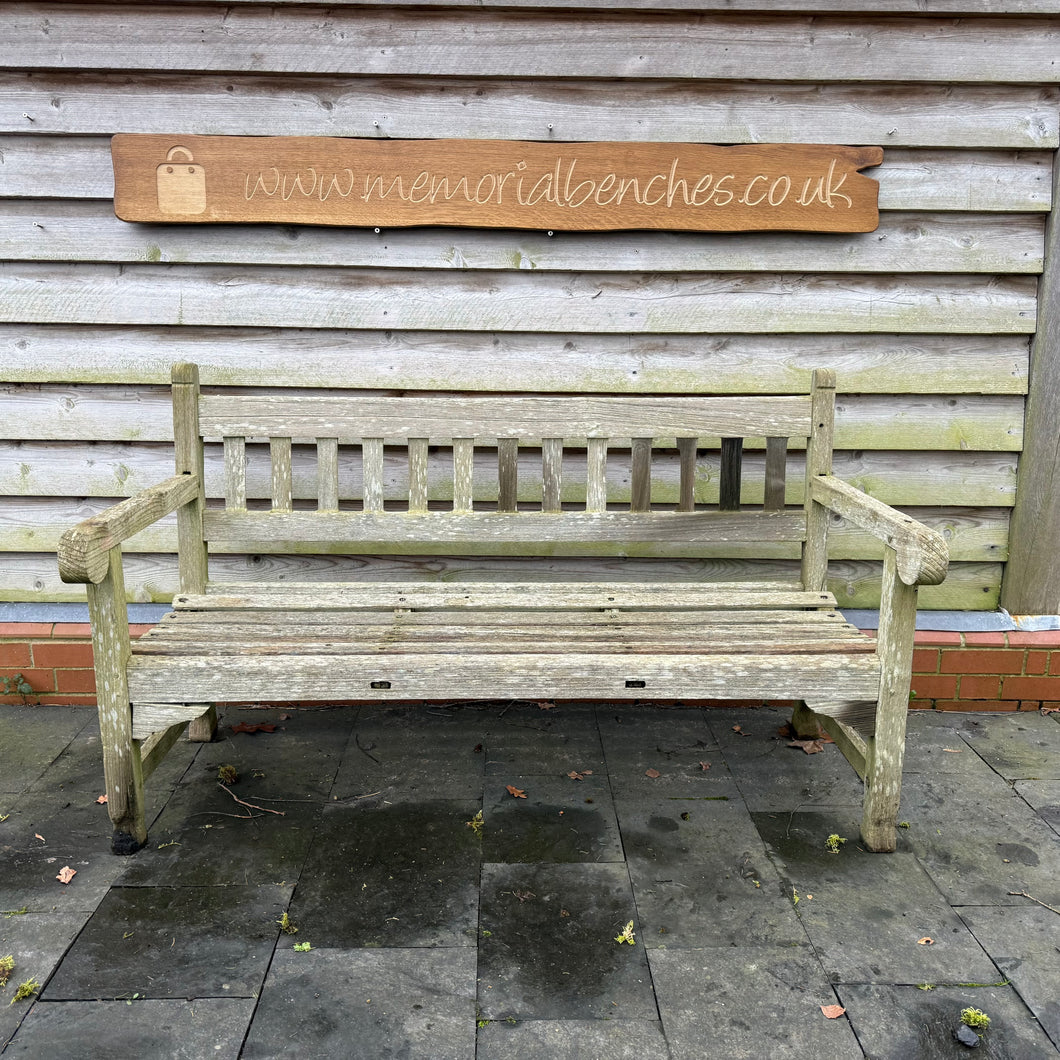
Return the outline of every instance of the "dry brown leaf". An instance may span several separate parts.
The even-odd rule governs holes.
[[[554,709],[555,705],[553,702],[545,701],[538,701],[537,706],[542,710],[549,710]]]
[[[242,722],[231,726],[232,733],[242,733],[251,734],[259,732],[271,733],[275,731],[277,726],[272,723],[265,723],[251,724]]]
[[[700,764],[701,771],[706,771],[711,768],[711,764],[708,762],[700,761],[699,766]]]
[[[649,768],[649,769],[645,771],[645,775],[650,778],[654,779],[659,778],[662,774],[657,770],[653,768]]]
[[[824,742],[819,739],[814,740],[793,740],[788,742],[787,746],[801,749],[807,754],[814,754],[823,751],[824,747]]]
[[[922,945],[929,946],[934,944],[935,940],[930,937],[926,936],[919,939],[917,944]]]
[[[1043,706],[1039,709],[1041,714],[1046,715],[1060,711],[1060,706]]]
[[[55,878],[63,884],[69,884],[75,875],[77,870],[75,870],[68,866],[64,866]]]
[[[99,804],[107,804],[108,800],[108,796],[105,794],[101,794],[95,801]]]
[[[506,789],[513,798],[519,798],[526,799],[527,796],[524,790],[515,787],[511,785],[506,785]]]
[[[35,833],[35,837],[43,843],[47,842],[46,841],[42,835],[38,834]]]
[[[822,1013],[829,1019],[837,1019],[846,1013],[846,1009],[837,1004],[836,1005],[820,1006]]]
[[[593,771],[591,770],[578,771],[572,770],[567,775],[571,780],[581,781],[587,776],[592,775]]]

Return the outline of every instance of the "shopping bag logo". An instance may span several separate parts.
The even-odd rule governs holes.
[[[204,167],[193,162],[192,152],[184,146],[175,146],[168,151],[165,162],[157,166],[156,173],[158,206],[161,212],[174,215],[192,215],[204,213],[206,209],[206,184]],[[187,156],[179,160],[178,155]]]

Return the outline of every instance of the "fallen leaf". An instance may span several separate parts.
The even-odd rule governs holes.
[[[571,780],[581,781],[587,776],[592,775],[593,771],[591,770],[578,771],[572,770],[567,775]]]
[[[964,749],[959,749],[943,748],[942,750],[947,753],[962,753]]]
[[[814,754],[823,751],[824,747],[824,742],[819,739],[814,740],[793,740],[788,742],[787,746],[801,749],[807,754]]]
[[[77,871],[68,866],[64,866],[55,878],[63,884],[68,884],[76,874]]]
[[[527,796],[524,790],[515,787],[511,785],[506,785],[506,789],[513,798],[522,798],[526,800]]]
[[[47,842],[46,841],[43,836],[39,834],[35,834],[35,837],[43,843]]]
[[[101,794],[95,801],[99,804],[107,804],[108,800],[108,796],[105,794]]]
[[[251,734],[259,732],[264,732],[271,733],[275,731],[277,726],[272,723],[260,723],[252,725],[246,722],[242,722],[231,726],[232,733],[244,733]]]
[[[284,713],[279,716],[279,720],[282,721],[290,720],[291,715]]]
[[[542,710],[549,710],[554,709],[555,705],[554,703],[546,701],[538,701],[537,706]]]
[[[706,771],[711,768],[711,764],[708,762],[700,761],[699,766],[700,764],[701,771]]]
[[[845,1014],[846,1010],[842,1006],[835,1004],[837,1005],[820,1006],[822,1013],[829,1019],[837,1019]]]
[[[930,937],[926,936],[920,939],[919,939],[917,944],[922,945],[928,946],[933,945],[935,940]]]
[[[483,744],[479,742],[473,749],[473,753],[483,753]]]
[[[1039,709],[1041,714],[1046,715],[1060,711],[1060,706],[1043,706]]]
[[[732,731],[736,733],[742,734],[742,730],[741,726],[737,724],[737,725],[732,726]]]
[[[654,779],[659,778],[662,774],[657,770],[653,768],[649,768],[649,769],[645,771],[645,775],[650,778]]]

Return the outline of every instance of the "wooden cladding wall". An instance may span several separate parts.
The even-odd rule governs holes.
[[[394,9],[379,3],[0,3],[0,309],[0,599],[81,600],[83,588],[59,583],[53,552],[62,528],[172,473],[167,374],[174,359],[198,361],[207,387],[542,393],[768,393],[805,388],[814,365],[835,368],[839,381],[836,473],[945,532],[954,556],[949,580],[922,593],[927,608],[996,607],[1007,550],[1058,129],[1060,32],[1053,0],[835,0],[818,14],[808,2],[670,3],[540,0],[468,8],[427,0]],[[868,235],[628,233],[563,234],[430,228],[402,231],[256,226],[128,225],[113,218],[109,137],[116,132],[383,137],[881,145],[879,230]],[[437,578],[479,569],[532,578],[534,565],[575,578],[592,575],[592,561],[576,556],[541,559],[219,555],[212,564],[218,576],[346,577],[370,567],[379,576]],[[132,541],[125,579],[132,600],[165,600],[175,591],[174,528],[168,520]],[[719,545],[709,557],[675,557],[666,576],[692,580],[795,571],[789,546],[762,546],[750,554]],[[873,606],[879,555],[865,534],[839,526],[830,586],[845,605]],[[220,450],[207,447],[209,491],[221,496]],[[716,491],[716,457],[703,455],[701,497]],[[677,487],[676,461],[659,469],[658,500]],[[295,496],[310,471],[310,455],[294,447]],[[627,579],[657,569],[638,557],[622,564]],[[268,495],[251,453],[248,491]],[[585,469],[571,465],[564,484],[576,493]]]

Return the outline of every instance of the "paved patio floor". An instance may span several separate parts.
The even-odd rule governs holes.
[[[912,714],[898,852],[872,856],[858,847],[860,784],[833,744],[812,755],[789,746],[778,711],[500,703],[426,708],[228,709],[212,745],[178,744],[150,783],[149,846],[130,859],[111,856],[95,713],[73,707],[0,707],[0,956],[13,955],[15,968],[0,995],[0,1051],[5,1059],[354,1057],[504,1060],[633,1058],[946,1058],[969,1051],[952,1037],[965,1007],[979,1008],[991,1018],[975,1056],[1018,1059],[1057,1056],[1060,1034],[1060,716]],[[31,978],[41,984],[34,997],[9,1004],[17,985]],[[234,765],[240,779],[227,788],[217,782],[220,766]],[[67,885],[55,878],[67,865],[77,873]],[[240,722],[275,730],[233,731]]]

